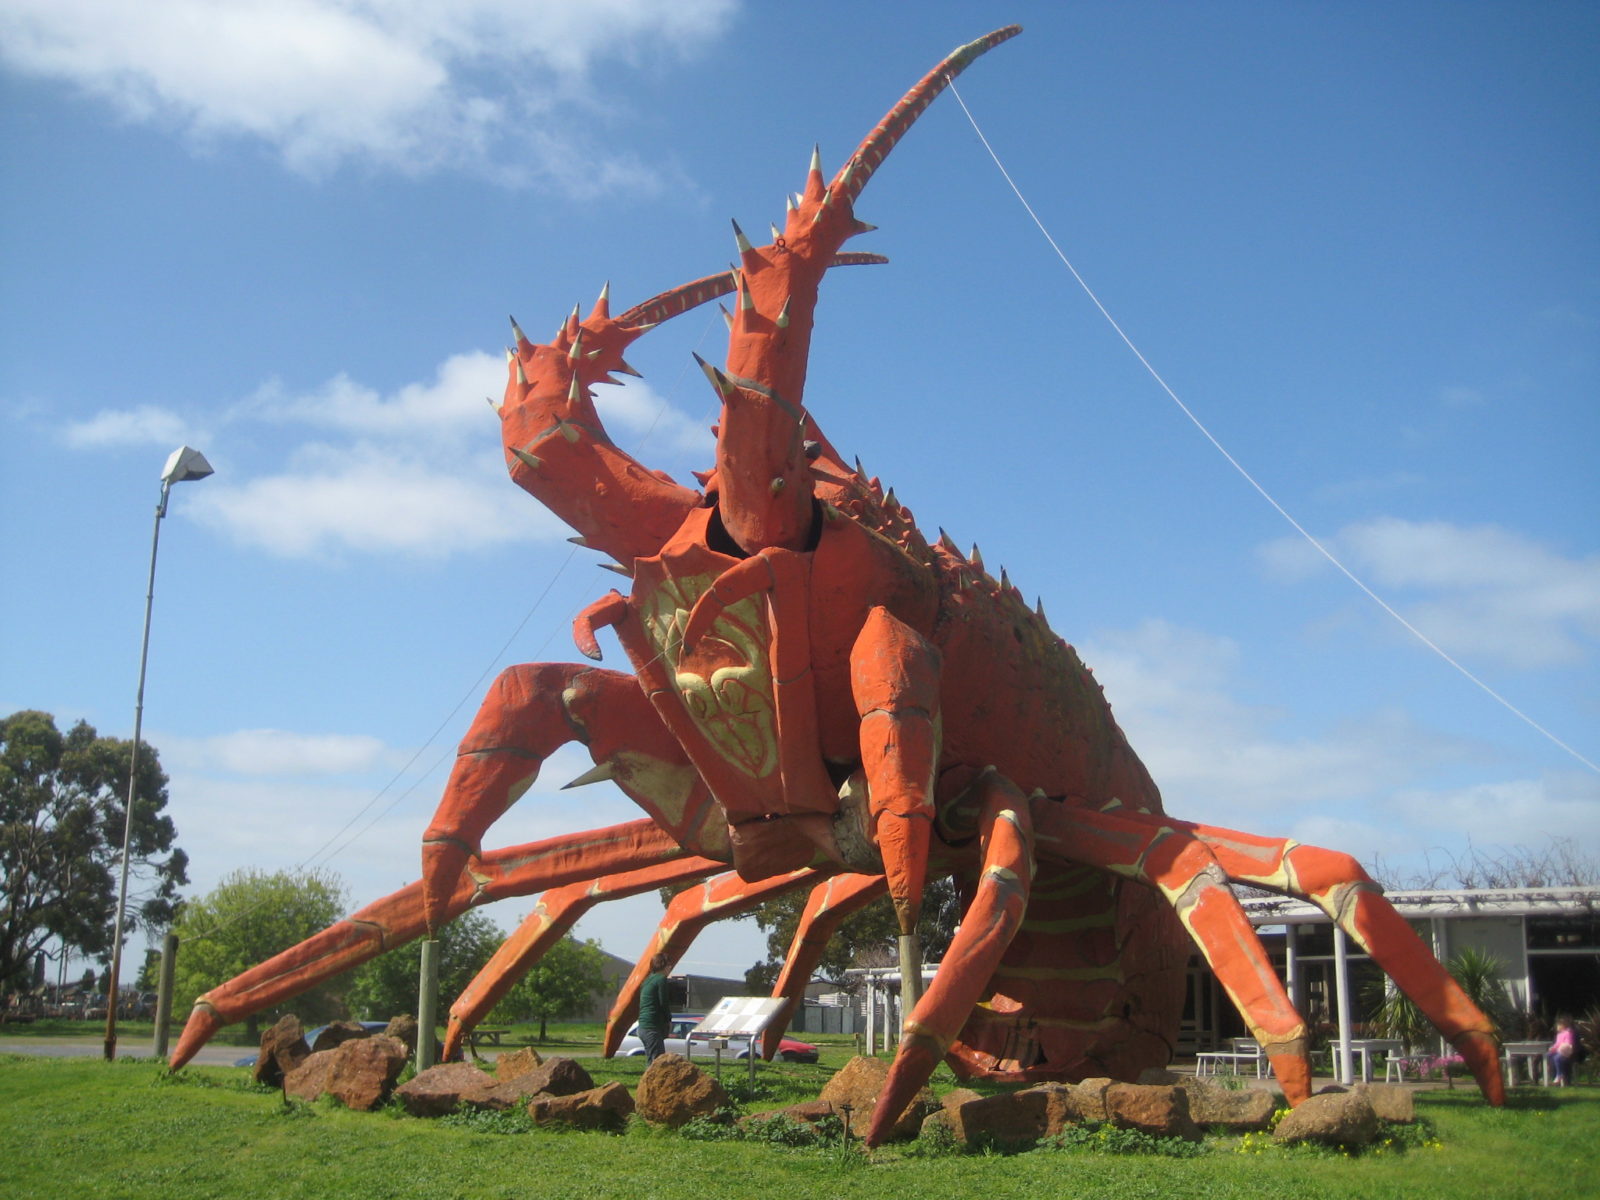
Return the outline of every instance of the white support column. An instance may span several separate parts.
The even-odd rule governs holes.
[[[1338,1081],[1347,1087],[1354,1083],[1351,1010],[1350,1002],[1348,948],[1346,936],[1342,928],[1335,924],[1333,930],[1335,956],[1336,998],[1338,1013],[1337,1019],[1340,1044],[1337,1067]]]
[[[1443,917],[1432,917],[1430,921],[1433,953],[1440,963],[1446,962],[1449,956],[1448,937],[1448,925]],[[1443,1034],[1438,1034],[1436,1041],[1438,1053],[1442,1058],[1453,1053],[1453,1048]]]
[[[877,1052],[877,1018],[876,1014],[877,998],[876,984],[873,975],[869,972],[863,976],[865,991],[866,1040],[866,1053],[868,1057],[875,1057]]]
[[[1285,988],[1296,1011],[1304,1014],[1304,988],[1299,967],[1297,945],[1299,924],[1286,924],[1285,929]]]

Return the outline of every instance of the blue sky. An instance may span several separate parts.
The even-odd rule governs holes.
[[[892,264],[830,275],[814,342],[807,401],[829,434],[918,513],[1008,572],[1092,666],[1175,814],[1340,847],[1406,871],[1481,849],[1600,837],[1599,671],[1600,238],[1596,223],[1600,10],[1586,3],[745,5],[733,0],[454,3],[0,0],[0,407],[6,573],[0,592],[0,701],[130,736],[152,509],[165,456],[185,440],[209,456],[217,475],[176,489],[163,533],[144,728],[172,777],[171,806],[199,893],[235,867],[331,866],[358,906],[417,877],[417,847],[458,740],[496,668],[516,661],[571,660],[570,617],[614,580],[505,475],[487,395],[500,396],[508,311],[541,340],[606,281],[622,306],[726,264],[731,216],[753,234],[780,216],[816,141],[830,173],[903,91],[953,46],[1014,20],[1026,29],[963,76],[960,93],[1039,216],[1132,339],[1217,438],[1293,516],[1429,638],[1576,753],[1566,751],[1465,680],[1324,563],[1206,442],[1115,336],[1017,204],[951,95],[939,99],[871,183],[857,209]],[[616,440],[683,480],[710,463],[712,396],[688,352],[722,353],[715,309],[663,326],[629,352],[646,381],[604,398]],[[605,785],[561,793],[587,760],[564,753],[491,835],[503,845],[633,818],[635,809]],[[578,930],[631,959],[659,914],[650,898],[599,909]],[[706,934],[689,968],[738,975],[761,951],[747,922]],[[529,901],[490,910],[508,928]]]

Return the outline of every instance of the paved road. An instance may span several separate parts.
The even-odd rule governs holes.
[[[103,1039],[12,1037],[0,1037],[0,1053],[8,1053],[60,1057],[99,1057],[103,1055]],[[208,1045],[200,1049],[193,1061],[201,1065],[230,1065],[237,1059],[251,1052],[244,1046]],[[119,1039],[117,1049],[118,1057],[153,1059],[152,1041],[148,1036],[131,1039]]]

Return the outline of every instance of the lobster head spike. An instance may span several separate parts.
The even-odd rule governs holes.
[[[717,504],[723,526],[741,553],[754,554],[771,547],[805,550],[813,537],[817,518],[811,463],[827,445],[804,409],[803,396],[815,307],[822,276],[830,266],[886,261],[877,255],[840,253],[846,239],[875,228],[856,219],[853,204],[872,175],[925,108],[975,58],[1021,31],[1010,25],[955,50],[922,78],[882,119],[829,182],[823,176],[820,153],[813,152],[803,191],[787,207],[784,229],[768,245],[755,246],[735,222],[733,228],[737,261],[720,281],[700,281],[685,287],[705,292],[694,303],[733,292],[729,347],[725,369],[703,365],[722,404],[716,461]]]

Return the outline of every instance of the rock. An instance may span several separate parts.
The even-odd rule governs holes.
[[[890,1066],[889,1060],[856,1056],[825,1085],[818,1099],[831,1102],[837,1110],[847,1103],[851,1105],[851,1130],[864,1136],[871,1123],[878,1098],[883,1088]],[[940,1107],[930,1088],[924,1087],[913,1098],[891,1128],[887,1140],[908,1139],[917,1136],[926,1116]]]
[[[395,1038],[403,1043],[411,1054],[415,1053],[418,1037],[418,1025],[415,1017],[407,1013],[391,1017],[383,1033],[386,1036]]]
[[[939,1101],[942,1110],[949,1112],[959,1108],[962,1104],[982,1098],[980,1093],[970,1088],[955,1088],[944,1094]]]
[[[1047,1104],[1049,1097],[1042,1091],[1030,1089],[976,1098],[942,1110],[947,1117],[951,1131],[958,1140],[969,1146],[991,1145],[1001,1148],[1013,1149],[1032,1146],[1044,1135],[1047,1125]]]
[[[544,1061],[525,1076],[517,1077],[516,1082],[531,1081],[537,1084],[537,1090],[552,1095],[563,1095],[574,1094],[595,1088],[595,1084],[588,1072],[572,1058],[555,1057]]]
[[[1379,1120],[1405,1124],[1415,1123],[1416,1118],[1413,1094],[1409,1089],[1397,1085],[1381,1084],[1358,1084],[1353,1090],[1357,1094],[1364,1095],[1372,1106],[1375,1115]]]
[[[1210,1085],[1201,1080],[1180,1085],[1188,1096],[1190,1117],[1197,1125],[1221,1127],[1231,1132],[1250,1132],[1267,1129],[1279,1107],[1277,1095],[1264,1089],[1254,1088],[1231,1090]]]
[[[312,1051],[305,1041],[301,1024],[295,1015],[288,1014],[262,1033],[258,1058],[252,1072],[252,1077],[256,1082],[279,1087],[287,1075],[301,1065]]]
[[[308,1102],[316,1100],[323,1092],[331,1069],[335,1051],[326,1050],[312,1053],[283,1078],[282,1084],[285,1095]]]
[[[627,1119],[635,1110],[635,1102],[623,1084],[613,1082],[600,1087],[568,1095],[539,1097],[530,1102],[527,1111],[534,1124],[566,1124],[580,1129],[619,1131],[626,1125]]]
[[[1183,1089],[1173,1086],[1115,1083],[1106,1088],[1104,1094],[1108,1121],[1116,1127],[1138,1130],[1156,1137],[1177,1137],[1196,1142],[1201,1141],[1203,1135],[1190,1116],[1187,1095]]]
[[[422,1072],[396,1090],[395,1094],[410,1115],[426,1117],[439,1116],[455,1111],[464,1104],[475,1104],[485,1099],[495,1085],[495,1078],[470,1063],[457,1062],[437,1065]]]
[[[495,1061],[494,1073],[496,1078],[503,1082],[514,1079],[541,1065],[543,1059],[531,1046],[498,1055]]]
[[[1278,1106],[1278,1098],[1275,1093],[1259,1088],[1229,1089],[1204,1078],[1158,1069],[1148,1069],[1139,1076],[1139,1082],[1144,1085],[1181,1087],[1187,1094],[1190,1118],[1200,1127],[1220,1127],[1232,1132],[1249,1132],[1267,1129]]]
[[[348,1108],[359,1111],[371,1111],[386,1098],[410,1057],[407,1046],[398,1039],[383,1034],[372,1037],[347,1041],[332,1051],[331,1063],[322,1092],[335,1097]]]
[[[1274,1136],[1277,1141],[1288,1143],[1309,1141],[1334,1146],[1358,1146],[1370,1143],[1378,1131],[1377,1118],[1367,1097],[1356,1091],[1322,1091],[1308,1098],[1286,1115],[1276,1128]]]
[[[1076,1123],[1104,1124],[1109,1120],[1105,1097],[1106,1090],[1117,1082],[1107,1077],[1091,1077],[1070,1085],[1070,1102],[1076,1114]]]
[[[1067,1126],[1086,1123],[1091,1119],[1084,1113],[1091,1108],[1103,1116],[1104,1110],[1103,1092],[1083,1089],[1060,1083],[1046,1083],[1027,1089],[1042,1096],[1044,1105],[1044,1123],[1043,1136],[1053,1136],[1062,1132]]]
[[[340,1021],[326,1025],[311,1046],[312,1053],[333,1049],[348,1041],[368,1038],[372,1034],[357,1021]]]
[[[640,1080],[636,1095],[636,1112],[650,1122],[676,1128],[697,1117],[712,1117],[729,1102],[726,1094],[714,1078],[678,1054],[667,1053],[657,1057],[647,1068]]]
[[[557,1057],[510,1079],[498,1079],[484,1096],[470,1102],[473,1106],[496,1110],[505,1110],[537,1096],[548,1097],[578,1094],[595,1088],[595,1083],[585,1069],[571,1059]]]
[[[1142,1071],[1135,1082],[1142,1085],[1151,1085],[1182,1086],[1186,1080],[1192,1080],[1196,1077],[1161,1068],[1147,1068]]]

